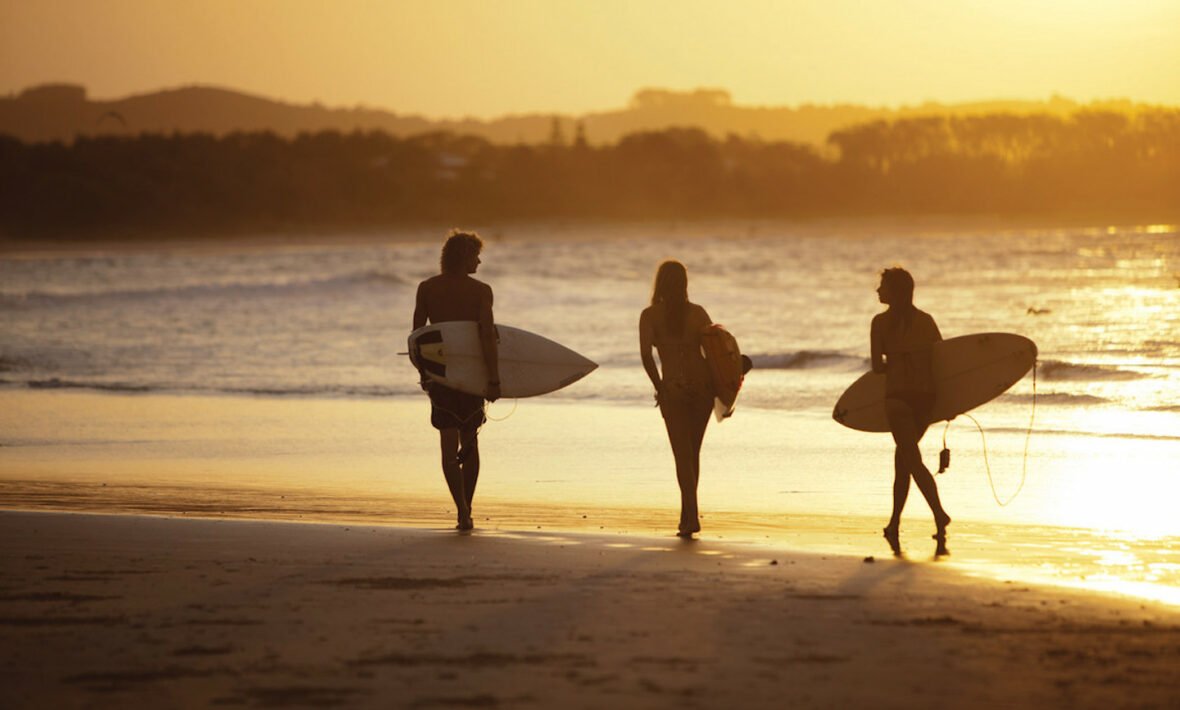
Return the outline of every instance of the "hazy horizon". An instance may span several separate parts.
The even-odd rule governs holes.
[[[51,83],[83,84],[94,98],[109,99],[186,86],[218,87],[296,104],[373,108],[440,119],[487,119],[533,113],[577,115],[620,108],[639,88],[658,87],[680,92],[710,86],[730,91],[734,104],[748,107],[852,104],[893,109],[937,102],[1043,101],[1059,95],[1081,103],[1124,99],[1137,103],[1180,106],[1180,88],[1171,69],[1180,64],[1180,5],[1162,0],[1051,2],[1038,3],[913,0],[888,5],[752,1],[724,7],[701,1],[632,4],[571,2],[540,7],[517,0],[492,5],[463,1],[415,5],[355,1],[333,6],[333,12],[314,2],[258,2],[247,5],[220,0],[167,8],[145,0],[116,0],[98,5],[72,0],[45,5],[0,0],[0,94],[13,95],[30,86]]]
[[[139,97],[192,89],[223,91],[263,100],[283,103],[293,107],[316,106],[329,110],[349,111],[357,109],[395,114],[404,117],[416,117],[435,122],[490,122],[517,117],[559,115],[572,118],[625,111],[632,107],[635,96],[644,91],[664,92],[685,97],[695,92],[722,92],[731,94],[732,101],[728,105],[738,109],[755,110],[800,110],[808,107],[823,108],[848,107],[887,112],[910,112],[930,105],[945,108],[974,105],[1070,102],[1080,106],[1126,103],[1164,108],[1180,108],[1180,101],[1171,104],[1139,101],[1126,96],[1107,96],[1084,99],[1058,93],[1037,97],[987,96],[959,101],[928,100],[909,103],[879,104],[850,101],[834,101],[828,102],[806,101],[789,104],[752,104],[743,102],[725,87],[691,87],[684,89],[665,87],[639,87],[613,105],[593,107],[577,112],[567,112],[550,109],[540,109],[487,116],[468,115],[456,116],[429,115],[392,106],[365,104],[332,104],[319,99],[295,101],[238,87],[204,82],[194,82],[170,86],[163,86],[114,95],[98,95],[86,85],[64,80],[48,80],[6,91],[0,98],[14,99],[26,91],[40,87],[66,85],[79,86],[85,90],[87,100],[94,102],[116,102]]]

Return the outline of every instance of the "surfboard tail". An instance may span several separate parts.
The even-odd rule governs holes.
[[[744,381],[744,374],[748,371],[747,362],[752,367],[752,361],[742,355],[735,337],[721,324],[709,324],[701,335],[702,353],[705,358],[715,394],[714,414],[719,422],[733,415],[738,394]]]

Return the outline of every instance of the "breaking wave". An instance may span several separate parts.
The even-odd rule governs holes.
[[[252,298],[271,296],[287,296],[314,295],[357,288],[400,288],[414,284],[411,280],[394,273],[370,270],[326,278],[254,283],[234,282],[222,284],[200,284],[171,287],[135,289],[85,290],[67,292],[33,291],[0,295],[0,305],[32,305],[65,303],[77,301],[114,300],[150,301],[162,298],[197,299],[211,297]]]
[[[387,386],[349,385],[334,384],[284,387],[252,386],[221,387],[196,385],[188,383],[158,384],[139,384],[115,382],[51,379],[27,381],[0,380],[0,384],[12,387],[47,390],[58,389],[73,389],[125,393],[171,393],[241,395],[272,397],[290,396],[295,397],[327,396],[332,397],[384,397],[417,392],[417,388],[407,388],[401,389]]]
[[[852,355],[836,351],[816,351],[805,350],[796,352],[780,353],[756,354],[749,355],[756,369],[781,370],[816,369],[824,368],[844,370],[865,369],[869,366],[869,360],[859,355]]]
[[[1109,399],[1086,394],[1075,394],[1056,392],[1036,393],[1035,398],[1036,404],[1046,404],[1070,406],[1087,406],[1108,403]],[[1005,402],[1019,404],[1034,402],[1034,397],[1033,393],[1008,393],[1001,397]]]
[[[1050,381],[1125,381],[1149,378],[1148,374],[1133,370],[1127,370],[1112,366],[1080,364],[1054,360],[1048,360],[1040,363],[1038,370],[1038,377]]]

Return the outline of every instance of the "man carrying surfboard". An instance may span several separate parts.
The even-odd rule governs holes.
[[[870,337],[873,372],[886,375],[885,407],[890,429],[896,445],[894,460],[893,513],[883,532],[894,554],[900,555],[900,517],[908,496],[911,476],[931,508],[936,524],[936,555],[948,554],[946,546],[946,526],[952,521],[942,507],[934,478],[922,461],[919,442],[929,426],[936,395],[931,346],[942,339],[934,318],[914,306],[912,302],[914,283],[911,275],[901,267],[883,270],[878,293],[880,302],[889,307],[872,319]]]
[[[494,401],[500,397],[500,382],[493,312],[493,293],[490,286],[471,277],[479,266],[483,242],[476,233],[452,230],[443,246],[440,259],[440,273],[418,284],[412,329],[416,330],[428,324],[452,321],[476,321],[478,325],[480,343],[488,375],[485,397],[460,392],[423,379],[422,385],[429,395],[432,404],[431,423],[439,431],[444,477],[457,508],[458,530],[473,529],[471,507],[480,467],[477,433],[484,422],[484,399]]]

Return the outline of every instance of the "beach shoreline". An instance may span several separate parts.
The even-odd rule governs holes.
[[[1063,527],[962,521],[951,526],[949,557],[936,557],[926,521],[903,519],[902,532],[903,559],[917,563],[934,562],[957,573],[997,583],[1017,583],[1076,590],[1097,596],[1161,604],[1180,612],[1180,589],[1174,585],[1173,575],[1152,573],[1152,568],[1175,568],[1180,558],[1172,538],[1143,538],[1116,531],[1107,532]],[[374,498],[321,490],[309,490],[280,497],[267,490],[218,488],[197,492],[188,487],[144,486],[94,486],[79,482],[0,481],[1,513],[151,517],[160,519],[391,528],[446,532],[452,529],[456,515],[442,494],[436,497],[392,496]],[[716,544],[740,546],[766,556],[785,550],[814,555],[889,558],[889,548],[879,532],[884,521],[868,513],[841,515],[716,510],[702,515],[703,531],[694,539]],[[675,531],[675,509],[552,504],[492,498],[478,502],[474,534],[586,535],[665,542]]]
[[[439,469],[436,432],[430,428],[426,403],[418,399],[328,399],[1,390],[0,507],[10,509],[434,528],[454,525],[455,513]],[[1136,441],[1066,439],[1061,449],[1088,449],[1095,474],[1091,478],[1050,449],[1030,462],[1030,481],[1013,505],[1001,509],[992,502],[987,476],[959,438],[955,467],[938,485],[955,521],[950,528],[948,566],[984,579],[1045,583],[1180,605],[1180,545],[1166,515],[1155,516],[1159,530],[1119,528],[1115,493],[1102,486],[1104,461],[1144,456],[1144,474],[1175,445],[1154,450]],[[650,408],[591,402],[529,401],[505,421],[487,425],[481,436],[483,470],[475,499],[475,521],[478,529],[666,537],[675,531],[678,499],[673,466],[661,420]],[[889,555],[881,533],[889,507],[889,439],[851,432],[817,416],[745,409],[725,424],[711,426],[702,455],[702,539],[861,557]],[[902,547],[913,560],[929,560],[934,548],[931,515],[915,492],[902,519]],[[1019,437],[993,444],[992,463],[1000,492],[1006,496],[1019,484]],[[1127,510],[1144,511],[1132,485],[1124,486]],[[1049,467],[1069,465],[1060,484]],[[1053,519],[1051,505],[1070,515]],[[1154,504],[1167,507],[1170,499],[1161,494]],[[570,456],[571,451],[595,452],[592,456]],[[1113,447],[1102,459],[1100,446]]]
[[[1163,707],[1180,699],[1174,668],[1180,633],[1174,608],[1058,588],[978,579],[939,564],[769,548],[721,541],[527,530],[486,530],[463,536],[449,529],[0,511],[0,545],[7,573],[0,592],[5,664],[0,703],[7,707],[249,706],[434,707],[645,707],[677,705],[703,708],[736,701],[754,707],[914,707]]]

